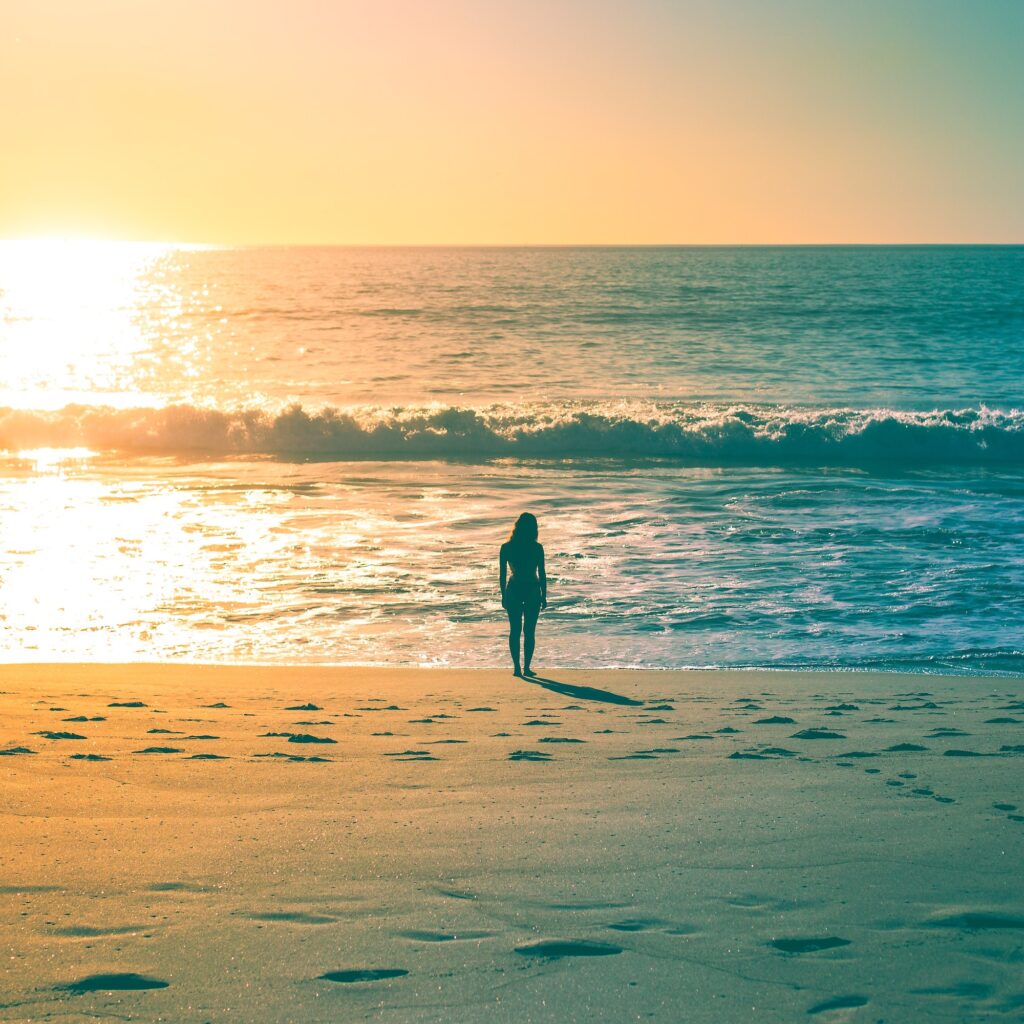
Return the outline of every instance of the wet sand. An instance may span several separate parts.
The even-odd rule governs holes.
[[[498,671],[59,665],[0,667],[0,1016],[1,1020],[348,1021],[917,1021],[1015,1020],[1024,1012],[1024,680],[816,673],[548,671],[534,683]]]

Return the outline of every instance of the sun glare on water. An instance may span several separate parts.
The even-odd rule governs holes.
[[[137,359],[148,343],[140,324],[141,313],[151,301],[153,286],[151,277],[159,262],[180,246],[163,243],[46,239],[0,242],[0,353],[4,373],[0,385],[0,407],[55,409],[71,403],[97,402],[117,406],[147,404],[148,396],[137,388]]]
[[[15,453],[15,458],[20,461],[30,463],[35,471],[40,473],[55,471],[68,464],[80,463],[97,455],[93,450],[83,447],[58,448],[53,447],[44,447],[33,449],[24,449]]]

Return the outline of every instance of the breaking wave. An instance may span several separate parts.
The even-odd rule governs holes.
[[[905,463],[926,466],[1024,464],[1024,411],[973,408],[921,411],[874,409],[592,403],[538,404],[515,407],[409,407],[307,410],[298,404],[275,410],[255,407],[221,410],[183,404],[157,408],[123,409],[82,405],[51,411],[0,408],[0,447],[12,451],[42,447],[83,447],[102,452],[247,454],[348,459],[446,458],[459,459],[507,457],[537,458],[654,457],[705,465],[859,465]]]

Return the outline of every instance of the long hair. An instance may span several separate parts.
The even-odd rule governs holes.
[[[524,512],[517,519],[509,538],[509,543],[520,545],[536,541],[538,536],[538,523],[536,518],[532,513]]]

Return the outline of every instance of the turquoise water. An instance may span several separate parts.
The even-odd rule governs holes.
[[[32,290],[32,253],[0,246],[0,348],[6,370],[0,393],[0,530],[0,641],[4,658],[141,657],[210,660],[502,664],[502,613],[496,597],[496,550],[514,516],[525,507],[539,514],[552,582],[537,664],[879,668],[1014,674],[1024,667],[1019,625],[1024,602],[1024,247],[859,247],[602,249],[145,249],[99,264],[73,248],[61,254],[65,285]]]

